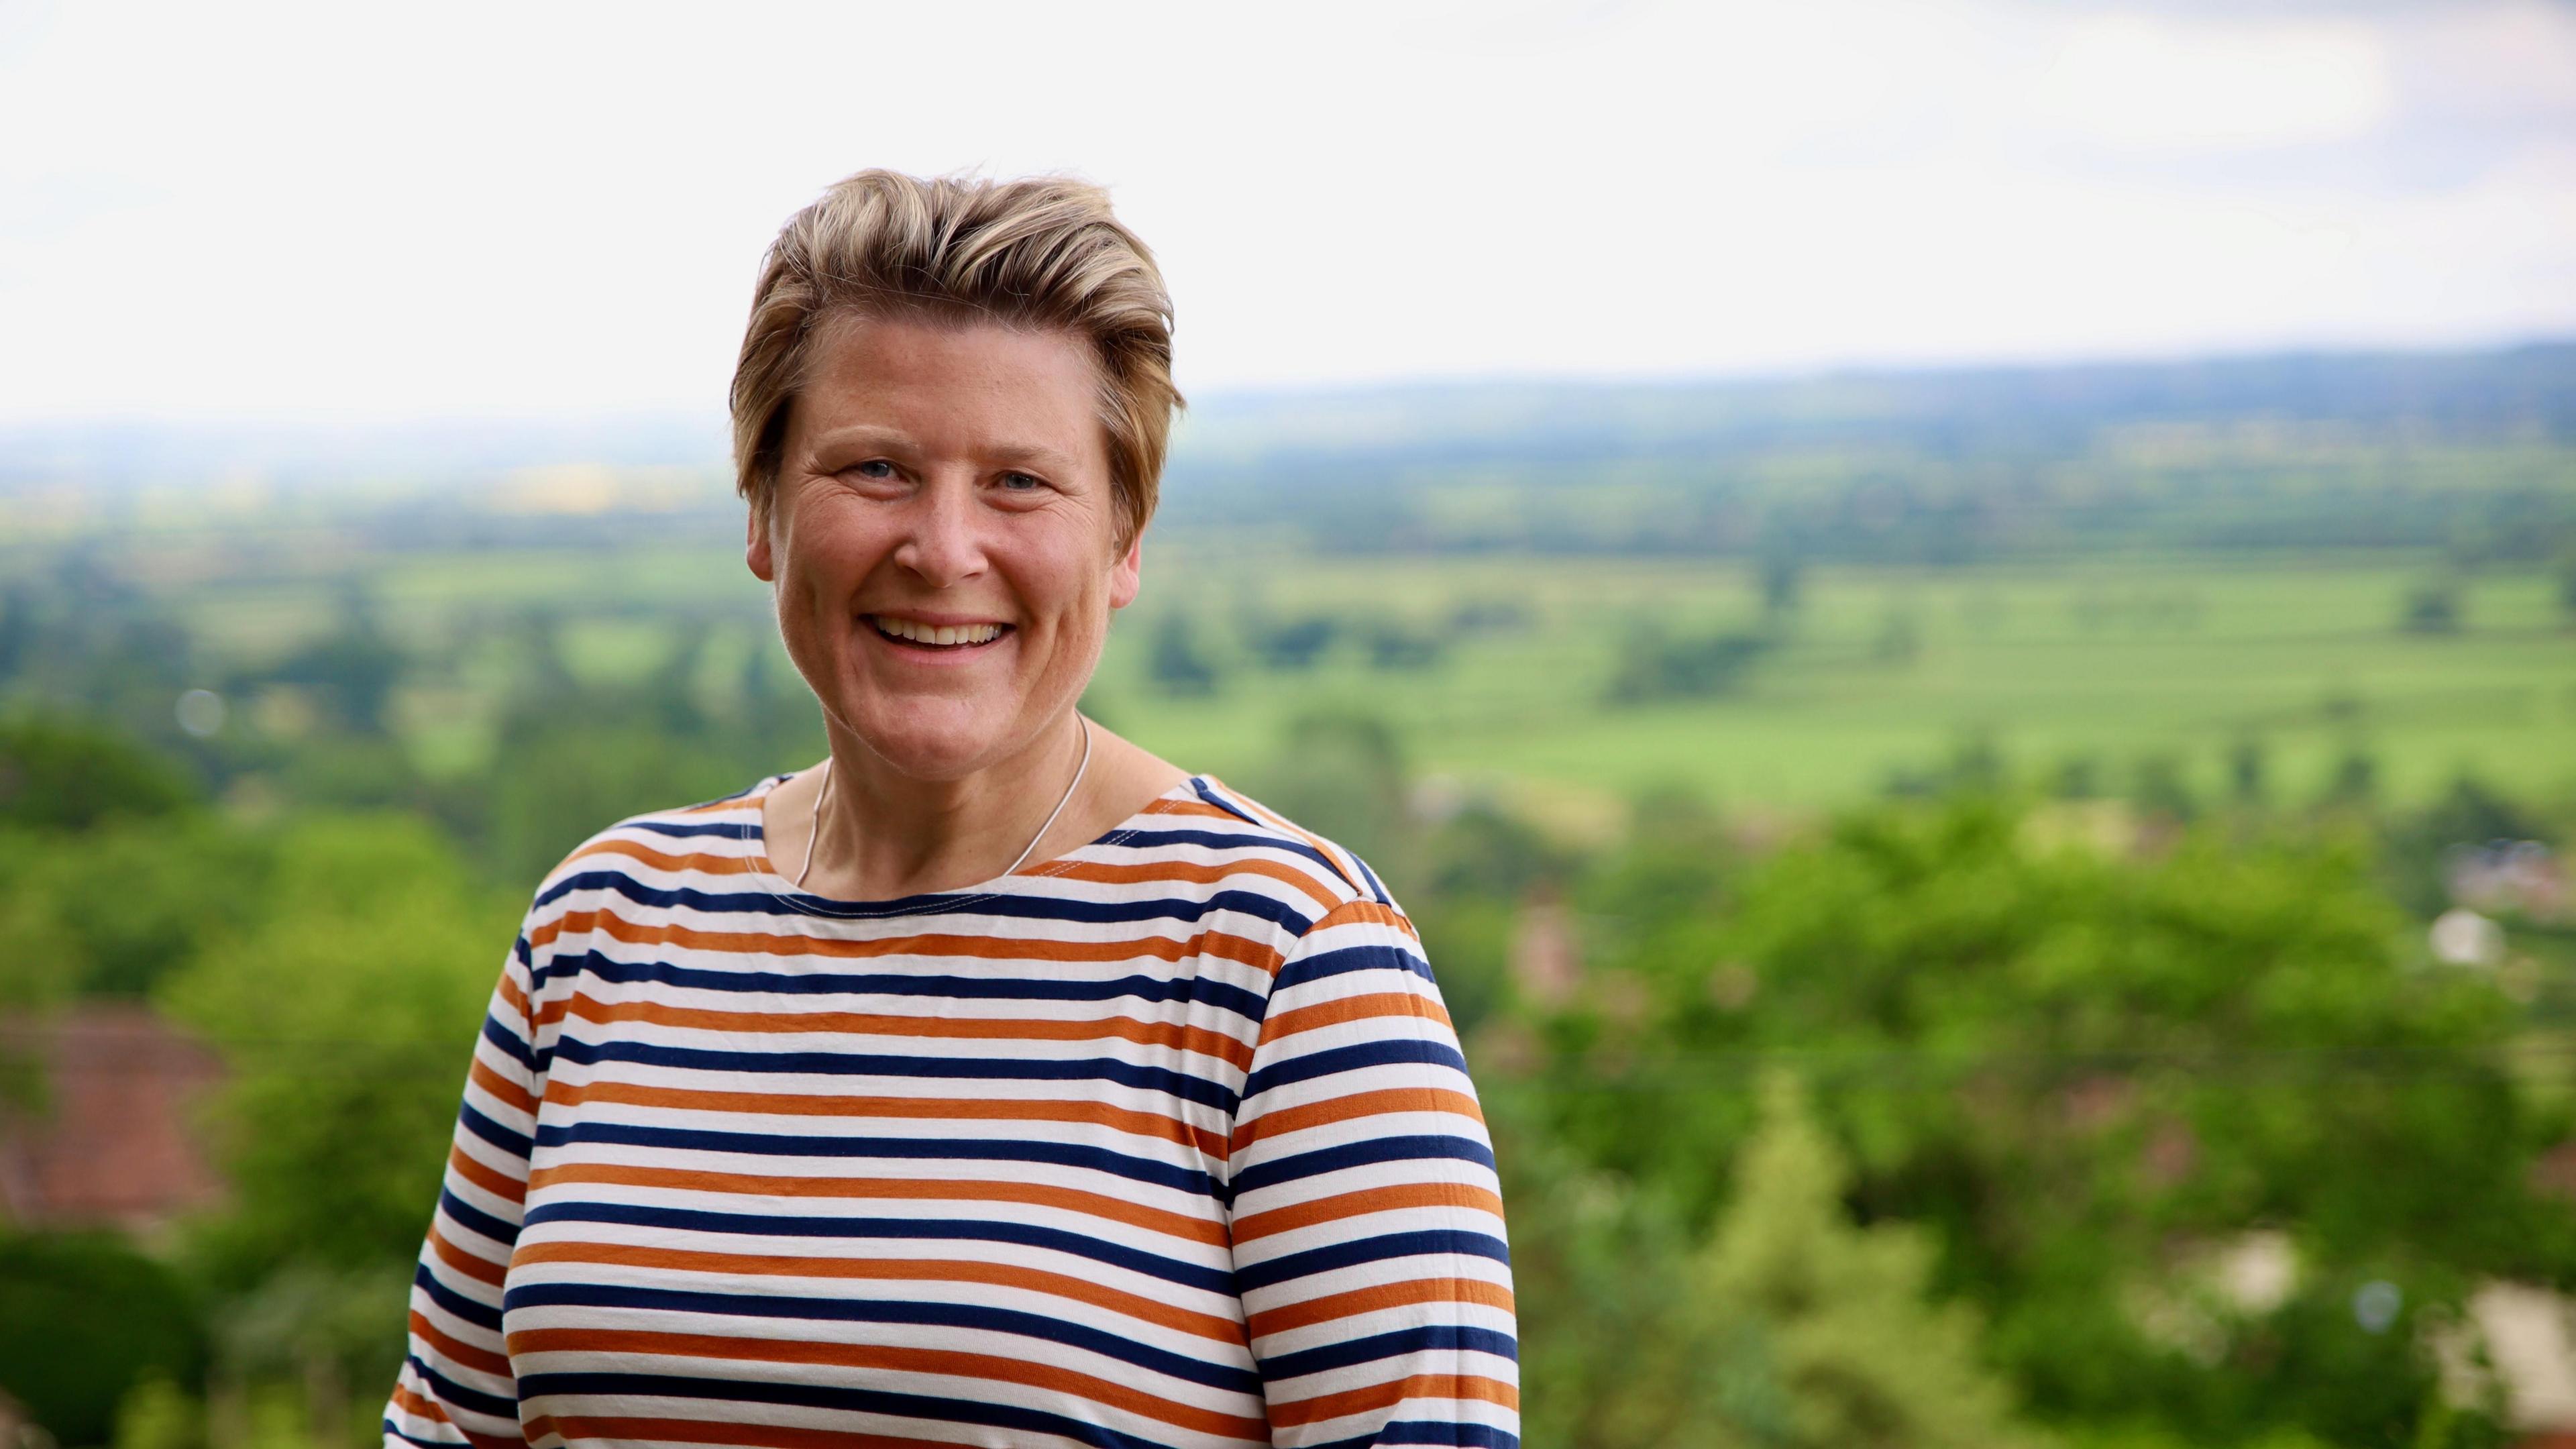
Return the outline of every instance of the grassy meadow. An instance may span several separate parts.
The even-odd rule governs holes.
[[[1565,804],[1681,784],[1724,804],[1808,809],[1864,797],[1968,749],[1994,749],[2011,769],[2057,776],[2091,769],[2107,791],[2166,761],[2196,790],[2230,792],[2247,747],[2260,752],[2261,787],[2294,800],[2324,792],[2356,753],[2369,757],[2392,798],[2421,798],[2466,773],[2523,794],[2561,791],[2576,783],[2576,641],[2547,573],[2501,571],[2460,582],[2456,627],[2431,633],[2402,626],[2408,599],[2434,576],[2429,568],[2369,560],[2229,565],[2196,560],[1945,568],[1836,567],[1812,569],[1774,625],[1751,567],[1706,560],[1449,557],[1263,560],[1256,549],[1186,536],[1155,545],[1144,599],[1119,622],[1091,698],[1103,719],[1180,762],[1226,775],[1269,759],[1288,720],[1315,711],[1371,713],[1390,722],[1421,770]],[[407,556],[373,577],[387,633],[421,643],[477,636],[464,623],[533,611],[553,620],[562,657],[587,683],[640,683],[706,627],[694,678],[719,695],[751,650],[770,650],[763,592],[730,549],[714,545],[647,558]],[[517,668],[511,638],[493,633],[421,672],[397,694],[397,719],[418,763],[433,775],[480,767],[487,720]],[[305,644],[337,623],[333,580],[208,579],[186,590],[181,606],[212,655],[252,664]],[[1653,622],[1681,634],[1776,627],[1783,641],[1720,697],[1613,703],[1608,697],[1622,636]],[[1248,617],[1332,618],[1339,632],[1304,668],[1270,663],[1242,639]],[[1150,671],[1154,631],[1184,617],[1216,679],[1207,690],[1169,688]],[[1391,624],[1432,643],[1428,656],[1380,664],[1359,629]]]
[[[2448,572],[2435,557],[2151,557],[1939,566],[1832,564],[1803,567],[1778,603],[1753,562],[1700,558],[1475,555],[1285,556],[1243,532],[1173,529],[1151,538],[1145,595],[1119,622],[1089,700],[1097,716],[1180,763],[1243,778],[1274,756],[1290,721],[1316,712],[1369,714],[1392,725],[1417,770],[1577,825],[1643,789],[1684,787],[1723,807],[1806,811],[1852,802],[1977,757],[2052,789],[2125,794],[2154,774],[2207,799],[2251,791],[2291,804],[2349,785],[2357,768],[2391,801],[2422,800],[2467,775],[2519,796],[2576,789],[2576,638],[2556,571],[2534,567]],[[493,748],[492,726],[538,628],[582,683],[626,687],[676,675],[720,715],[754,652],[783,672],[761,591],[713,513],[672,520],[687,536],[618,552],[546,548],[349,551],[159,572],[158,593],[210,661],[256,671],[345,625],[354,599],[413,661],[392,697],[392,723],[417,766],[433,777],[483,769]],[[1679,640],[1733,635],[1766,641],[1760,654],[1722,686],[1670,697],[1614,700],[1623,644],[1649,629]],[[1208,678],[1178,684],[1155,673],[1159,635],[1183,629]],[[274,730],[295,732],[293,690],[272,689],[242,703]],[[1259,647],[1263,634],[1301,623],[1326,639],[1288,662]],[[2428,592],[2447,599],[2448,615],[2429,624],[2408,612]]]
[[[1811,569],[1774,625],[1751,567],[1723,562],[1645,559],[1366,559],[1273,564],[1167,548],[1137,613],[1184,612],[1209,619],[1220,684],[1204,697],[1157,691],[1146,670],[1151,616],[1127,622],[1097,685],[1106,713],[1160,750],[1223,772],[1267,755],[1280,718],[1320,707],[1372,711],[1394,721],[1420,767],[1481,784],[1610,794],[1681,783],[1726,804],[1807,808],[1850,801],[1970,748],[1991,748],[2018,771],[2095,770],[2105,791],[2166,760],[2197,790],[2231,791],[2240,754],[2259,751],[2263,787],[2297,799],[2324,791],[2357,752],[2374,760],[2381,789],[2418,799],[2465,772],[2522,791],[2563,790],[2576,776],[2576,643],[2550,577],[2538,571],[2481,575],[2458,586],[2455,628],[2423,633],[2401,623],[2430,570],[2378,560],[2285,562],[2128,561],[1938,569],[1853,566]],[[1374,668],[1361,648],[1328,649],[1310,670],[1284,671],[1220,648],[1227,620],[1249,610],[1394,619],[1436,638],[1444,621],[1481,609],[1500,622],[1451,633],[1437,661],[1409,669]],[[1621,636],[1653,621],[1677,634],[1777,628],[1782,642],[1720,697],[1608,703]]]

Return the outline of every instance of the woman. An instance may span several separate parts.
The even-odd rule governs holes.
[[[1132,601],[1173,409],[1167,299],[1151,257],[1091,189],[1058,181],[928,182],[872,170],[842,183],[786,225],[762,274],[731,397],[750,571],[773,587],[784,644],[823,708],[829,758],[728,800],[625,820],[583,846],[545,880],[493,997],[412,1298],[411,1353],[387,1410],[388,1443],[838,1445],[1514,1444],[1513,1306],[1489,1142],[1415,932],[1366,865],[1205,776],[1187,774],[1076,712],[1115,611]]]

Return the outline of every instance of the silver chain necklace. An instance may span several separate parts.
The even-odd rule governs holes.
[[[1069,803],[1085,775],[1092,748],[1092,738],[1087,719],[1076,714],[1082,733],[1083,748],[1074,776],[1054,808],[1025,847],[1001,875],[1006,876],[1015,873],[1034,851]],[[832,758],[827,754],[823,767],[823,783],[819,790],[805,859],[792,883],[797,890],[802,890],[817,853],[822,822],[832,782]]]

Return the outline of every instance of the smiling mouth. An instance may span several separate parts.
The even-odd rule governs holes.
[[[937,626],[872,614],[866,620],[881,636],[913,647],[937,650],[968,650],[990,645],[1011,631],[1012,625],[987,623],[952,626]]]

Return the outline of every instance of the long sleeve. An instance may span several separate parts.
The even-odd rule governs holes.
[[[407,1444],[512,1449],[523,1444],[514,1381],[502,1336],[502,1282],[521,1224],[543,1070],[530,1007],[535,959],[528,934],[522,933],[503,969],[476,1045],[442,1187],[412,1284],[407,1357],[386,1408],[383,1426],[387,1449]]]
[[[1489,1137],[1451,1024],[1411,926],[1393,907],[1363,900],[1334,909],[1304,934],[1275,977],[1230,1142],[1234,1267],[1277,1446],[1416,1444],[1517,1446],[1517,1344],[1504,1225]]]

